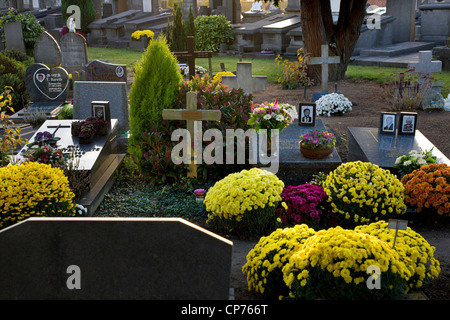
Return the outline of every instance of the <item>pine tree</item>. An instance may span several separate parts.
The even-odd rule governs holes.
[[[186,50],[186,36],[185,29],[182,12],[181,5],[175,2],[173,12],[173,22],[172,24],[169,38],[171,39],[170,45],[170,49],[174,52],[180,52]]]

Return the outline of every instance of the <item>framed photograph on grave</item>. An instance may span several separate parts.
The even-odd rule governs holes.
[[[91,102],[92,110],[92,116],[94,116],[100,119],[103,119],[109,122],[111,121],[109,101],[93,101]]]
[[[394,134],[396,133],[397,123],[397,113],[381,112],[379,132],[381,133],[390,134]]]
[[[410,135],[414,135],[415,133],[417,122],[417,113],[413,112],[401,112],[400,114],[399,129],[399,134]]]
[[[299,119],[298,122],[299,126],[315,126],[316,105],[315,103],[300,103],[299,106],[298,115]]]

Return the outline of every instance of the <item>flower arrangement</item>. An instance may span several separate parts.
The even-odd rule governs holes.
[[[220,232],[230,232],[238,236],[243,236],[250,237],[254,235],[261,235],[269,231],[273,231],[277,223],[276,209],[282,200],[281,195],[285,184],[275,175],[268,171],[257,168],[253,168],[230,174],[217,182],[207,191],[204,202],[208,213],[207,223]]]
[[[154,37],[154,32],[150,30],[138,30],[134,32],[133,32],[131,36],[133,38],[131,39],[137,41],[141,40],[142,37],[146,37],[148,40],[152,40]]]
[[[304,223],[311,226],[320,221],[325,210],[324,205],[327,199],[327,195],[322,187],[320,186],[309,184],[304,184],[302,185],[285,187],[281,195],[283,201],[287,206],[287,208],[281,207],[277,208],[277,213],[280,218],[282,223],[293,224]]]
[[[91,143],[96,134],[94,125],[91,123],[86,123],[81,127],[79,135],[78,136],[80,145],[81,144],[87,144]]]
[[[299,144],[308,149],[316,149],[320,150],[332,148],[335,146],[336,140],[335,136],[333,134],[326,131],[312,130],[310,132],[301,136],[300,139]]]
[[[328,196],[328,202],[331,204],[332,210],[344,223],[355,224],[361,223],[362,224],[383,220],[395,215],[403,215],[406,211],[406,206],[404,202],[404,187],[397,177],[388,171],[368,162],[355,161],[342,164],[328,175],[324,183],[324,189]]]
[[[263,104],[252,106],[252,112],[250,118],[247,123],[249,125],[253,125],[255,130],[257,131],[261,129],[269,129],[268,136],[270,133],[270,129],[278,129],[280,132],[291,123],[293,122],[293,118],[292,114],[295,112],[295,108],[288,104],[279,104],[277,98],[274,103],[266,104],[268,105]]]
[[[404,176],[401,181],[404,185],[405,191],[405,203],[412,207],[416,207],[418,212],[420,213],[424,210],[430,209],[434,210],[440,215],[450,216],[450,167],[445,164],[431,164],[422,166],[420,169],[415,170],[411,173]]]
[[[352,104],[343,94],[335,93],[331,93],[323,96],[316,101],[316,112],[318,116],[330,116],[335,114],[338,115],[343,115],[348,112],[352,110]]]
[[[302,247],[291,256],[288,263],[283,267],[283,279],[290,290],[288,298],[297,299],[369,299],[386,297],[404,293],[408,290],[408,281],[411,276],[411,271],[399,253],[386,242],[372,235],[357,231],[337,227],[318,231],[303,243]],[[367,285],[369,278],[368,271],[373,267],[377,268],[383,282],[378,290],[370,290]]]
[[[237,76],[233,73],[228,71],[218,72],[213,78],[213,81],[217,81],[222,82],[222,76]]]
[[[200,77],[207,74],[208,72],[209,71],[205,68],[201,66],[197,65],[195,65],[195,74],[200,76]],[[191,73],[189,71],[189,66],[183,66],[180,66],[179,71],[181,72],[182,76],[187,76]]]
[[[423,151],[419,152],[416,150],[411,150],[408,154],[397,158],[393,167],[398,169],[401,176],[410,173],[415,170],[420,168],[423,165],[429,164],[436,163],[436,156],[432,156],[432,150],[428,151]]]
[[[35,145],[43,146],[44,145],[56,145],[57,141],[61,140],[60,139],[59,137],[55,137],[54,135],[47,131],[42,131],[44,132],[40,132],[36,133],[35,137],[33,142],[27,145],[29,147],[31,147]]]
[[[262,237],[252,250],[251,249],[246,258],[246,262],[242,268],[242,272],[246,275],[248,286],[248,290],[262,294],[265,299],[275,299],[282,295],[288,295],[288,289],[283,280],[283,274],[282,270],[289,260],[292,254],[301,249],[303,243],[311,236],[315,234],[314,229],[310,228],[305,224],[299,224],[289,228],[278,228],[268,236]]]
[[[40,163],[49,164],[53,166],[60,166],[60,167],[64,166],[66,159],[61,149],[58,149],[48,145],[39,145],[39,146],[28,149],[22,152],[22,156],[26,159],[31,162],[36,162]]]
[[[61,169],[51,167],[50,165],[36,162],[26,162],[21,164],[10,165],[7,167],[0,168],[0,189],[5,191],[0,192],[0,228],[6,227],[32,216],[71,216],[75,215],[73,200],[74,195],[69,187],[68,180]]]
[[[418,289],[424,284],[435,278],[437,278],[441,270],[439,261],[434,256],[436,248],[432,246],[418,233],[407,227],[407,229],[398,231],[395,244],[395,250],[399,253],[402,260],[411,273],[411,276],[408,281],[409,290]],[[388,222],[384,221],[380,221],[369,225],[357,226],[355,230],[375,236],[379,239],[387,243],[392,244],[395,236],[395,229],[388,229]]]
[[[194,194],[195,196],[197,201],[199,201],[203,202],[203,200],[205,196],[206,190],[201,188],[197,189],[194,190]]]

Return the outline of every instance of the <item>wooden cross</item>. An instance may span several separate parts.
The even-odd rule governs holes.
[[[314,57],[310,58],[310,65],[321,65],[322,67],[322,81],[321,79],[322,87],[322,92],[328,92],[328,84],[329,70],[328,65],[331,64],[335,64],[340,63],[340,57],[338,56],[329,56],[328,47],[328,45],[322,45],[321,48],[321,57]]]
[[[163,120],[185,120],[187,123],[187,129],[190,135],[191,139],[191,159],[189,167],[188,177],[197,177],[197,166],[193,159],[197,159],[195,155],[194,141],[196,137],[194,136],[196,132],[198,132],[195,128],[196,126],[201,125],[201,121],[220,121],[222,114],[220,110],[197,110],[197,92],[187,92],[186,96],[187,108],[185,109],[164,109],[162,113]]]
[[[211,60],[212,56],[212,51],[195,51],[194,37],[192,36],[187,36],[187,51],[183,52],[174,52],[174,55],[179,59],[185,59],[188,61],[189,71],[189,76],[188,74],[189,79],[195,76],[195,58],[209,58],[209,70],[210,78],[212,75],[212,64]]]

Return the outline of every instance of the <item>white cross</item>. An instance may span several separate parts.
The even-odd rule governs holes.
[[[222,83],[230,87],[238,89],[243,89],[243,91],[250,94],[254,91],[266,90],[266,86],[267,76],[252,76],[252,62],[238,62],[237,67],[236,76],[222,76]]]
[[[419,51],[419,62],[410,63],[409,65],[414,68],[414,72],[420,73],[420,77],[419,82],[423,82],[421,81],[426,79],[425,78],[429,77],[431,73],[436,72],[441,72],[442,70],[442,61],[436,60],[438,61],[432,61],[432,51]]]
[[[310,65],[321,65],[322,67],[322,92],[328,92],[328,83],[329,69],[328,65],[331,64],[335,64],[340,63],[340,57],[338,56],[329,56],[328,49],[328,45],[322,45],[321,48],[321,57],[314,57],[310,58]]]
[[[185,120],[187,124],[187,129],[189,132],[191,139],[191,150],[195,152],[194,143],[194,140],[199,137],[195,137],[195,133],[202,130],[197,128],[201,126],[201,120],[220,121],[222,114],[220,110],[197,110],[197,93],[192,91],[186,93],[186,101],[187,109],[163,109],[162,116],[163,120]],[[191,157],[191,161],[189,167],[188,177],[197,177],[197,166],[194,160],[196,157],[194,152],[192,152],[193,157]],[[201,142],[201,136],[200,139]]]

